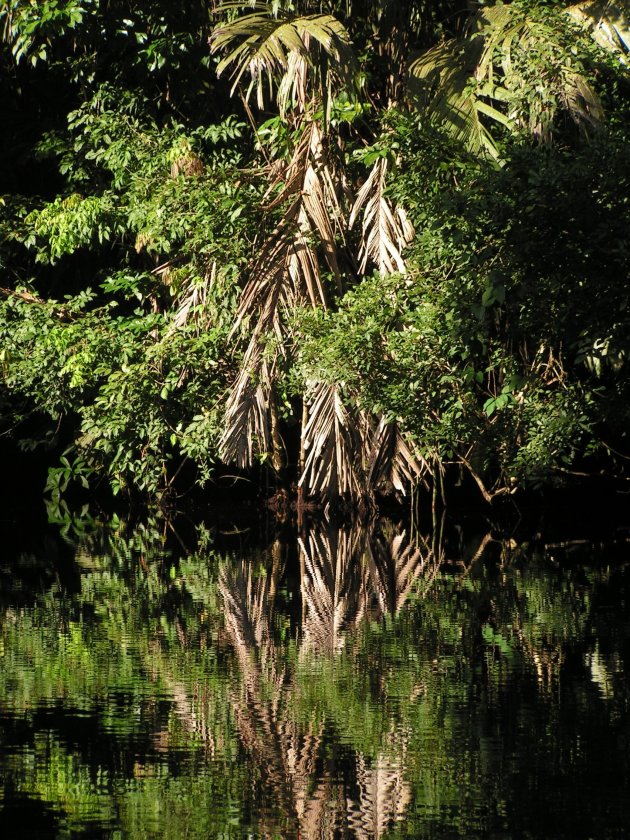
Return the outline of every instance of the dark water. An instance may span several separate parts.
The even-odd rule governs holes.
[[[608,533],[601,544],[497,541],[482,532],[444,542],[434,535],[413,537],[388,520],[364,529],[336,530],[313,526],[296,535],[259,541],[248,531],[229,535],[201,528],[193,543],[158,521],[131,529],[114,520],[101,528],[40,539],[25,533],[24,546],[6,544],[0,562],[0,838],[572,838],[630,837],[630,545],[621,533]]]

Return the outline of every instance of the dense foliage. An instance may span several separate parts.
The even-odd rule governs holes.
[[[6,0],[0,8],[2,96],[0,218],[0,435],[12,434],[24,448],[46,447],[61,457],[48,482],[55,494],[75,480],[87,485],[105,478],[114,491],[165,493],[185,471],[205,483],[217,462],[246,470],[259,461],[312,495],[354,496],[433,482],[447,470],[471,476],[485,497],[595,469],[621,475],[630,452],[629,299],[628,24],[615,4],[516,1],[473,8],[467,3],[237,3],[204,2],[138,4],[92,0]]]

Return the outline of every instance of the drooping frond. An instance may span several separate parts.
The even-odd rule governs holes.
[[[479,98],[473,74],[476,61],[479,55],[479,44],[452,41],[436,45],[410,64],[410,90],[413,97],[420,106],[427,109],[433,123],[445,129],[456,141],[461,143],[474,155],[486,154],[494,158],[498,157],[498,150],[495,142],[483,119],[483,114],[510,127],[509,119],[498,110],[488,105]]]
[[[360,189],[353,206],[348,226],[353,226],[361,210],[363,214],[361,249],[359,255],[361,272],[365,272],[368,261],[373,262],[382,274],[390,274],[396,272],[404,273],[406,268],[402,253],[405,246],[410,242],[413,235],[413,228],[404,211],[401,207],[392,208],[385,194],[385,183],[387,167],[387,160],[383,157],[376,161],[367,179]]]
[[[225,431],[220,443],[223,459],[234,460],[240,466],[251,466],[254,455],[268,452],[270,421],[269,412],[273,394],[273,364],[262,370],[266,344],[271,336],[281,349],[286,345],[287,322],[292,311],[297,305],[326,306],[326,297],[315,247],[318,238],[331,271],[339,278],[340,274],[337,258],[337,237],[342,227],[333,178],[326,161],[321,135],[316,125],[312,124],[306,128],[289,165],[273,168],[274,178],[269,193],[278,185],[281,189],[267,206],[268,210],[288,203],[278,227],[266,241],[249,268],[247,281],[241,294],[231,335],[236,336],[247,325],[249,344],[241,370],[231,390],[226,407]]]
[[[371,487],[376,488],[383,482],[390,482],[396,490],[404,494],[411,485],[418,481],[426,482],[425,475],[429,470],[425,461],[414,453],[395,422],[388,422],[382,416],[371,438],[368,459],[367,474],[368,482]]]
[[[237,378],[230,391],[226,406],[224,431],[219,444],[219,449],[222,459],[227,463],[235,463],[240,469],[253,465],[256,455],[263,455],[269,452],[271,447],[269,410],[274,376],[274,366],[265,359],[254,335],[251,341]]]
[[[215,283],[217,274],[217,263],[213,261],[209,271],[201,278],[194,276],[187,281],[177,294],[174,301],[175,313],[172,320],[172,330],[179,329],[192,322],[198,332],[207,327],[208,321],[208,314],[207,309],[210,296],[210,291]]]
[[[318,73],[323,84],[321,92],[324,98],[330,98],[330,78],[337,78],[347,87],[352,83],[354,62],[348,32],[336,18],[329,14],[316,14],[286,18],[275,17],[266,6],[259,6],[258,10],[230,22],[220,23],[214,30],[210,38],[212,52],[225,53],[216,70],[219,75],[230,68],[233,92],[247,73],[251,77],[247,96],[255,89],[259,107],[264,108],[265,94],[271,97],[275,86],[280,113],[284,114],[291,103],[303,112],[307,96],[307,71]]]
[[[566,42],[566,25],[559,16],[528,16],[515,6],[498,3],[481,9],[473,20],[468,37],[441,43],[426,52],[410,64],[410,90],[417,103],[426,110],[434,124],[443,128],[476,155],[500,156],[494,131],[499,124],[509,131],[526,130],[543,141],[549,141],[557,111],[564,110],[584,131],[599,126],[603,118],[601,103],[573,56]]]
[[[268,239],[251,265],[248,279],[240,299],[232,335],[237,331],[246,319],[250,324],[250,330],[258,334],[271,329],[282,339],[278,318],[281,306],[288,307],[297,303],[309,303],[314,307],[327,304],[313,240],[318,234],[329,268],[339,277],[336,240],[335,219],[339,230],[340,209],[335,193],[333,179],[325,160],[321,135],[315,123],[307,127],[289,164],[276,170],[274,179],[268,191],[272,192],[275,185],[281,185],[280,192],[266,205],[269,210],[288,202],[289,206],[276,230]]]
[[[240,297],[234,324],[231,331],[232,337],[239,331],[244,322],[248,324],[250,336],[258,336],[273,330],[280,340],[282,336],[279,320],[281,303],[287,305],[294,296],[294,288],[287,283],[288,275],[288,263],[291,254],[294,237],[292,229],[297,213],[297,207],[292,207],[285,216],[281,224],[263,245],[248,272],[248,278]]]
[[[308,397],[308,420],[303,430],[303,446],[306,456],[304,470],[298,485],[315,494],[324,494],[332,497],[342,495],[356,496],[360,493],[361,484],[356,469],[356,453],[358,449],[355,426],[342,401],[338,384],[330,385],[323,383],[315,383]]]
[[[267,192],[271,192],[280,184],[280,190],[268,206],[269,209],[278,206],[294,196],[299,198],[301,207],[307,215],[311,230],[316,231],[322,245],[326,262],[336,278],[341,277],[337,257],[337,237],[343,239],[344,231],[341,208],[337,196],[336,184],[338,180],[326,152],[323,139],[317,123],[313,122],[306,127],[291,159],[286,168],[281,168]]]

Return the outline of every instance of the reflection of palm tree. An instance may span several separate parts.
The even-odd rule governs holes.
[[[403,818],[411,797],[410,784],[404,779],[407,739],[407,733],[391,733],[387,746],[388,751],[380,753],[374,761],[370,763],[361,755],[357,755],[357,779],[359,790],[357,799],[348,801],[348,822],[357,840],[378,840],[397,822]]]
[[[254,579],[251,563],[240,561],[222,567],[218,589],[224,602],[226,630],[237,657],[242,681],[239,692],[232,693],[232,703],[241,741],[250,754],[255,758],[264,775],[265,788],[271,790],[275,808],[283,818],[280,828],[283,835],[308,837],[323,836],[317,829],[325,818],[332,791],[332,783],[326,775],[318,782],[315,775],[322,733],[322,724],[307,727],[305,732],[287,712],[294,688],[285,668],[279,668],[279,659],[269,630],[274,609],[270,591],[276,588],[282,568],[276,562],[271,576],[264,575]],[[271,820],[270,835],[278,817],[269,812],[262,821]],[[280,546],[276,543],[273,551],[277,555]]]
[[[335,772],[323,748],[323,723],[299,723],[291,710],[297,690],[295,673],[281,662],[272,637],[274,598],[283,569],[282,548],[277,541],[271,550],[272,564],[267,574],[255,575],[251,562],[239,561],[222,566],[218,588],[224,604],[226,633],[236,655],[241,679],[239,689],[232,693],[232,704],[242,744],[255,760],[263,777],[261,831],[267,836],[326,838],[338,835],[377,838],[403,816],[411,794],[405,778],[406,734],[393,731],[373,762],[356,751],[358,795],[354,796]],[[343,647],[345,638],[368,613],[378,616],[399,610],[422,571],[430,580],[435,570],[430,550],[408,545],[403,534],[378,537],[370,543],[370,531],[355,528],[338,530],[315,527],[304,533],[300,541],[302,608],[301,653],[335,654]],[[265,802],[267,790],[271,795],[272,808]]]
[[[344,634],[353,630],[367,614],[376,620],[400,610],[421,575],[430,586],[439,566],[439,560],[427,543],[410,545],[404,532],[387,536],[382,531],[375,534],[372,528],[331,529],[319,524],[310,529],[299,541],[301,564],[301,581],[303,608],[302,633],[302,652],[332,652],[342,650],[344,643]]]
[[[303,609],[302,622],[302,652],[315,651],[325,653],[338,652],[343,646],[345,633],[352,630],[365,614],[367,608],[368,574],[363,558],[365,543],[365,534],[357,528],[347,529],[327,529],[316,527],[308,531],[299,541],[301,569],[301,588]]]

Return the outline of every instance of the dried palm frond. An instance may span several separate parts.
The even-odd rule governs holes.
[[[209,298],[209,293],[215,283],[217,274],[217,263],[213,261],[210,269],[202,278],[194,277],[190,278],[176,296],[174,303],[176,308],[171,325],[170,330],[181,328],[192,321],[199,332],[207,325],[207,315],[205,315],[206,306]]]
[[[252,465],[256,456],[268,453],[271,447],[269,411],[274,373],[274,364],[265,359],[255,337],[253,337],[238,376],[230,392],[226,407],[225,429],[219,444],[219,449],[222,459],[227,463],[234,463],[241,469]]]
[[[315,233],[319,235],[329,267],[339,277],[336,237],[331,220],[339,219],[340,213],[332,175],[324,159],[321,135],[314,122],[305,131],[289,164],[278,171],[270,189],[282,183],[281,192],[266,206],[268,210],[290,200],[290,204],[276,230],[268,239],[250,268],[248,281],[241,295],[232,334],[236,333],[245,319],[257,318],[252,332],[260,334],[272,329],[281,341],[283,336],[278,321],[281,308],[290,308],[293,304],[309,302],[313,307],[327,304],[317,259],[312,243]]]
[[[360,449],[355,424],[344,406],[340,393],[340,387],[336,384],[317,383],[312,386],[308,398],[308,420],[302,431],[302,443],[306,458],[303,473],[299,481],[299,486],[312,493],[333,496],[345,495],[355,496],[360,493],[362,483],[357,475],[356,454]]]
[[[288,263],[293,241],[293,232],[289,226],[294,221],[298,208],[291,208],[278,228],[264,244],[248,272],[248,279],[241,293],[234,323],[230,333],[231,338],[240,330],[245,321],[249,325],[249,336],[258,337],[271,331],[282,341],[282,331],[279,318],[282,304],[288,305],[294,296],[294,288],[287,283],[288,275]]]
[[[277,172],[268,191],[269,194],[280,184],[282,189],[267,206],[267,210],[278,206],[296,194],[301,202],[301,208],[307,214],[312,231],[316,231],[322,244],[326,261],[336,278],[341,277],[337,257],[337,237],[344,239],[344,227],[342,214],[337,195],[337,186],[339,179],[326,152],[321,132],[316,123],[312,122],[306,127],[291,159],[288,165]]]
[[[259,4],[258,9],[233,21],[217,24],[210,38],[211,52],[227,52],[217,67],[218,76],[231,67],[232,93],[247,73],[251,79],[246,98],[255,88],[258,106],[263,109],[266,91],[270,98],[277,84],[277,103],[283,116],[291,103],[303,112],[307,94],[307,74],[309,70],[320,78],[321,86],[320,94],[326,104],[330,99],[331,89],[330,84],[333,77],[347,89],[354,81],[354,60],[348,32],[336,18],[328,14],[316,14],[286,18],[274,17],[266,5]]]
[[[234,323],[230,335],[234,336],[247,322],[249,335],[249,346],[240,372],[231,390],[226,411],[226,427],[221,442],[222,457],[243,466],[250,466],[254,455],[266,453],[269,442],[269,424],[268,413],[272,396],[273,364],[263,371],[264,348],[269,336],[273,335],[279,348],[283,347],[286,337],[286,315],[297,305],[308,303],[313,307],[326,306],[326,298],[313,239],[319,235],[329,265],[336,275],[340,275],[336,254],[336,238],[331,219],[339,215],[332,177],[324,162],[322,142],[317,126],[311,124],[305,132],[296,152],[283,174],[286,180],[280,194],[271,205],[287,200],[291,202],[277,228],[264,245],[250,268],[249,277],[241,294]]]
[[[387,168],[387,159],[379,158],[375,163],[367,179],[359,191],[352,209],[349,222],[350,229],[354,224],[360,211],[364,208],[363,216],[361,249],[359,255],[361,273],[365,271],[368,261],[371,260],[382,274],[390,274],[396,272],[405,273],[406,268],[402,253],[405,246],[412,240],[413,228],[404,211],[400,206],[393,209],[385,195],[385,180]]]
[[[376,428],[371,437],[367,462],[367,474],[368,484],[375,489],[383,482],[390,482],[396,490],[404,494],[411,485],[419,480],[426,484],[425,474],[430,470],[425,460],[413,452],[412,448],[408,444],[395,421],[389,422],[382,416]]]

